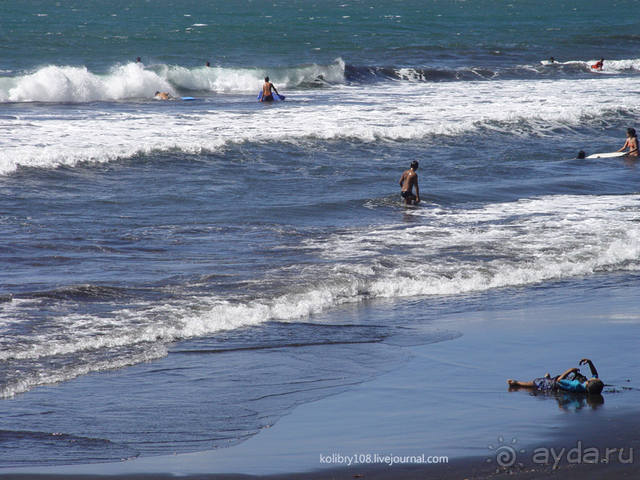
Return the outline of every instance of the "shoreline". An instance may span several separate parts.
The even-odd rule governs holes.
[[[610,423],[606,431],[598,430],[598,440],[587,444],[575,439],[595,434],[588,429],[582,430],[577,437],[572,437],[565,432],[559,432],[559,438],[543,447],[531,447],[531,457],[519,457],[517,462],[510,462],[514,458],[503,452],[503,458],[506,463],[499,465],[495,462],[488,462],[486,457],[472,457],[456,458],[447,463],[429,464],[408,464],[400,463],[395,465],[369,464],[323,468],[314,470],[262,475],[235,473],[210,473],[186,474],[169,472],[159,473],[1,473],[0,478],[20,480],[108,480],[169,480],[178,477],[185,480],[249,480],[253,479],[280,480],[302,477],[308,480],[345,480],[359,478],[370,480],[415,479],[435,478],[444,479],[458,479],[463,478],[483,480],[513,477],[524,480],[531,479],[554,479],[559,477],[566,479],[637,478],[640,474],[640,437],[635,433],[640,429],[639,410],[628,411],[634,418],[633,422],[626,421],[625,414],[617,418],[621,422]],[[626,442],[624,447],[619,446],[621,441]],[[550,462],[541,462],[546,457]],[[602,455],[597,460],[594,455]]]
[[[535,307],[535,300],[512,310],[486,310],[470,314],[453,315],[437,323],[438,329],[458,328],[464,335],[441,343],[402,347],[410,350],[412,358],[404,365],[340,393],[297,406],[274,425],[237,445],[210,451],[157,457],[144,457],[116,463],[0,469],[1,478],[175,478],[289,478],[293,474],[311,478],[421,478],[433,474],[440,478],[490,478],[506,474],[524,478],[541,478],[558,474],[550,465],[534,463],[528,456],[537,448],[547,448],[552,461],[551,448],[573,449],[580,445],[587,449],[632,448],[640,460],[640,442],[636,433],[640,389],[630,374],[637,365],[633,352],[639,338],[640,308],[634,303],[635,282],[629,282],[623,287],[608,287],[596,297],[586,290],[579,299],[559,287],[548,305]],[[542,369],[561,370],[586,355],[593,359],[605,382],[604,403],[589,404],[584,397],[567,398],[507,389],[506,378],[534,378]],[[322,455],[448,455],[449,464],[429,465],[368,465],[350,466],[321,464]],[[574,465],[560,462],[560,471],[583,478],[608,472],[622,476],[638,472],[638,458],[630,465],[621,462]],[[512,448],[519,456],[512,469],[497,468],[498,453]]]

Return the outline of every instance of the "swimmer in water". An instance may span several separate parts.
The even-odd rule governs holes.
[[[638,139],[634,128],[627,128],[627,138],[625,143],[623,147],[618,150],[618,152],[622,152],[628,148],[627,156],[632,156],[636,157],[639,155],[638,148]]]
[[[158,100],[170,100],[174,98],[167,92],[164,92],[156,91],[154,95],[154,98]]]

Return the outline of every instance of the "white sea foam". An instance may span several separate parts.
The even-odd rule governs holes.
[[[609,60],[605,59],[602,71],[612,73],[621,73],[629,71],[640,71],[640,59]],[[601,59],[594,59],[583,63],[590,68],[594,64]]]
[[[9,398],[21,393],[28,391],[37,386],[62,382],[93,372],[121,368],[153,360],[167,355],[167,348],[162,344],[156,344],[143,351],[123,357],[97,361],[86,359],[80,362],[70,362],[62,368],[51,368],[53,365],[40,366],[33,369],[28,373],[16,372],[20,374],[5,382],[0,389],[0,398]]]
[[[0,350],[1,361],[35,361],[132,349],[131,353],[110,360],[85,362],[67,370],[49,372],[40,379],[28,377],[23,383],[13,381],[0,395],[10,395],[38,384],[69,378],[97,369],[112,368],[164,355],[163,345],[177,340],[211,335],[217,332],[274,321],[298,321],[340,305],[375,298],[395,298],[422,295],[453,295],[560,280],[607,271],[640,270],[640,225],[636,222],[640,208],[640,195],[610,196],[582,196],[556,195],[467,209],[418,209],[412,214],[427,217],[425,222],[352,229],[321,238],[307,239],[298,247],[332,261],[291,270],[299,272],[281,295],[231,300],[214,296],[118,312],[114,318],[71,314],[60,318],[54,328],[44,329],[35,336],[12,339],[12,349]],[[5,314],[16,315],[16,308],[9,306]]]
[[[153,71],[146,70],[139,64],[132,63],[122,66],[114,67],[108,75],[100,76],[89,72],[86,67],[70,67],[50,66],[44,67],[31,74],[10,79],[4,79],[0,86],[0,101],[8,102],[82,102],[112,100],[127,98],[151,97],[155,91],[174,91],[168,81],[160,77]]]
[[[640,87],[640,77],[597,76],[592,79],[511,81],[452,82],[431,84],[397,82],[368,87],[346,86],[329,90],[313,90],[289,94],[289,101],[275,108],[254,103],[255,108],[206,108],[202,103],[179,109],[179,115],[164,102],[159,109],[152,105],[133,114],[111,110],[90,112],[81,117],[75,112],[62,111],[52,119],[50,112],[35,111],[27,117],[0,121],[0,173],[10,173],[20,166],[53,167],[81,162],[105,162],[154,151],[178,150],[188,152],[215,151],[231,143],[271,141],[275,131],[279,141],[297,141],[307,139],[354,139],[360,141],[428,139],[440,135],[471,135],[475,132],[495,131],[512,135],[549,135],[557,128],[572,128],[600,122],[604,119],[616,120],[619,115],[638,116],[640,109],[635,103],[620,105],[620,98],[632,98]],[[167,86],[160,75],[131,64],[120,68],[122,72],[134,71],[136,75],[126,76],[129,91],[146,92]],[[190,71],[176,69],[165,73],[167,77],[184,75],[182,83],[205,81]],[[97,88],[87,71],[81,69],[73,73],[87,79],[81,91],[90,92]],[[30,86],[39,83],[35,77],[15,91],[27,98]],[[105,91],[114,92],[125,87],[113,77],[113,83]],[[58,81],[60,91],[70,88],[63,78]],[[247,95],[247,102],[255,102],[255,95]],[[269,123],[269,130],[255,128]]]
[[[174,95],[177,91],[185,89],[214,92],[257,92],[265,75],[269,75],[282,88],[294,88],[302,84],[316,82],[343,83],[345,65],[341,58],[328,65],[318,65],[314,64],[290,68],[275,68],[271,71],[255,68],[240,68],[202,67],[190,68],[166,65],[155,65],[147,67],[140,63],[133,63],[115,66],[107,74],[98,74],[91,72],[85,67],[60,66],[52,65],[42,67],[27,75],[0,78],[0,102],[65,102],[74,103],[144,98],[151,98],[155,91],[167,91]]]
[[[610,60],[605,59],[603,66],[602,73],[607,73],[616,74],[628,72],[640,72],[640,59],[632,59]],[[591,66],[601,59],[592,59],[590,60],[576,60],[560,61],[556,60],[553,64],[545,63],[543,64],[547,66],[573,66],[582,68],[591,71]],[[520,66],[524,68],[533,68],[537,70],[538,66]]]

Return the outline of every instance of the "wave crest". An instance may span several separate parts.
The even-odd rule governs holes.
[[[132,63],[112,67],[108,73],[103,75],[90,72],[86,67],[48,65],[26,75],[0,78],[0,102],[34,102],[79,103],[97,101],[112,101],[141,98],[151,98],[156,91],[166,91],[175,96],[182,91],[196,91],[217,93],[254,92],[258,90],[265,75],[270,75],[278,87],[290,89],[294,88],[320,86],[344,82],[345,65],[343,59],[337,59],[327,66],[314,64],[287,68],[283,67],[266,70],[257,68],[187,67],[160,64],[146,67],[140,63]]]

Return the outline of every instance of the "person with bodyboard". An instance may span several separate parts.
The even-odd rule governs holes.
[[[627,128],[627,138],[625,143],[623,147],[618,150],[618,152],[624,152],[627,148],[629,149],[626,153],[627,156],[639,156],[638,147],[638,139],[634,128]]]
[[[271,102],[279,100],[284,100],[286,96],[280,95],[275,86],[270,81],[268,76],[266,76],[261,90],[258,96],[258,101],[263,102]]]

